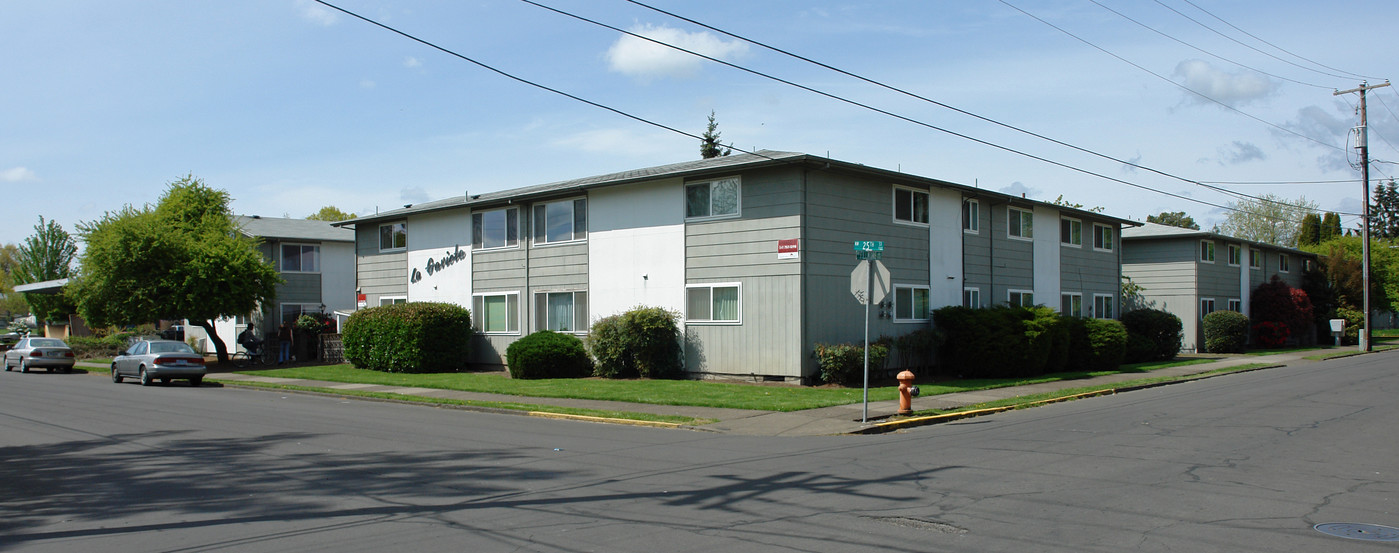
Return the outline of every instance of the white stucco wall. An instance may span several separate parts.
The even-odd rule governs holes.
[[[589,192],[589,303],[591,321],[622,312],[638,305],[662,307],[684,313],[685,298],[685,244],[683,182],[679,178],[661,181],[596,189]]]
[[[403,278],[408,282],[408,301],[428,301],[454,303],[470,309],[472,304],[471,291],[471,219],[469,211],[461,209],[412,216],[408,220],[409,243],[408,270]]]
[[[1035,206],[1033,213],[1034,230],[1033,247],[1034,285],[1033,290],[1035,302],[1052,308],[1058,311],[1061,307],[1061,273],[1060,214],[1058,209],[1050,206]]]
[[[963,285],[963,234],[961,222],[961,191],[933,188],[930,192],[929,210],[930,260],[929,280],[930,290],[930,304],[932,308],[954,305],[961,305]]]

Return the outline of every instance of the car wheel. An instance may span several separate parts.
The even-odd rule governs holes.
[[[111,369],[111,374],[113,382],[118,384],[123,382],[123,377],[119,373],[114,363]]]
[[[191,386],[196,387],[200,386],[202,382],[202,377],[193,377],[189,379],[189,381]]]
[[[20,364],[20,373],[29,373],[29,367],[26,360],[21,359]]]
[[[138,375],[141,386],[149,386],[153,385],[154,381],[146,371],[145,367],[140,367],[138,371]]]

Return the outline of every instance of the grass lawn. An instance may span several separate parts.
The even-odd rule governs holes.
[[[862,402],[861,388],[808,387],[679,380],[542,379],[538,380],[514,380],[501,373],[448,373],[416,374],[388,373],[359,369],[345,365],[295,367],[253,371],[238,371],[242,374],[350,383],[447,389],[530,397],[549,397],[616,401],[651,404],[697,406],[786,412]],[[1009,379],[974,379],[918,383],[923,396],[1056,381],[1068,381],[1121,372],[1144,372],[1164,367],[1209,362],[1205,359],[1125,365],[1118,371],[1060,373],[1033,378]],[[870,388],[870,401],[897,400],[896,385]]]

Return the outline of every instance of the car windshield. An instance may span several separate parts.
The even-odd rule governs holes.
[[[152,353],[194,353],[188,344],[178,342],[151,342],[149,350]]]
[[[42,338],[44,339],[31,339],[30,342],[31,347],[67,347],[65,343],[61,340],[57,339]]]

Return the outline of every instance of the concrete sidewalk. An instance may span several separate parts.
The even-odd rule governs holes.
[[[426,388],[354,384],[212,372],[205,379],[231,385],[253,382],[321,389],[332,394],[338,391],[358,391],[459,400],[556,406],[599,410],[685,416],[717,421],[707,425],[689,426],[553,415],[546,413],[486,408],[464,407],[472,410],[656,426],[687,428],[691,430],[755,436],[806,436],[875,433],[940,422],[954,418],[964,418],[969,415],[912,418],[892,417],[898,410],[897,401],[871,402],[868,407],[869,420],[861,423],[864,406],[860,403],[793,412],[780,412],[646,404],[608,401],[516,396]],[[1257,355],[1199,356],[1218,359],[1210,362],[1156,370],[1146,373],[1128,373],[1073,380],[914,398],[914,410],[947,410],[1015,397],[1154,377],[1194,375],[1241,365],[1262,364],[1272,367],[1314,362],[1303,358],[1327,351],[1325,349],[1261,356]],[[103,368],[98,364],[80,363],[84,367]]]

